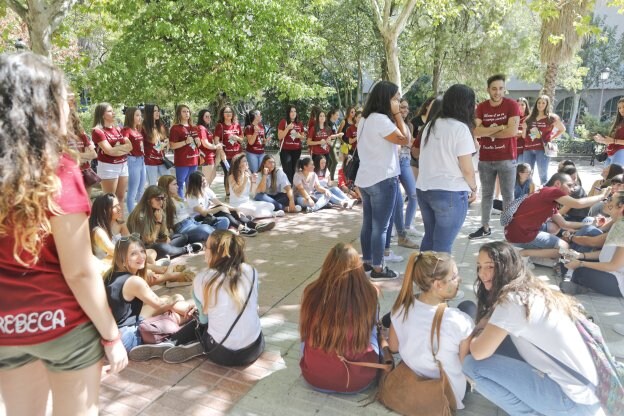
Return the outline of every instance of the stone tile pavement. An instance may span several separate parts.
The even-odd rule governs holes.
[[[293,215],[278,219],[275,230],[246,240],[248,261],[259,270],[261,283],[259,304],[267,350],[256,363],[245,368],[223,368],[199,357],[181,365],[170,365],[157,360],[141,363],[132,362],[120,375],[104,377],[100,394],[102,415],[224,415],[366,415],[393,414],[378,403],[368,404],[373,390],[355,395],[328,395],[311,390],[302,378],[299,369],[300,345],[298,329],[299,305],[303,289],[316,278],[328,249],[341,240],[359,246],[360,206],[351,211],[324,210],[316,214]],[[466,236],[480,226],[479,205],[473,205],[453,248],[453,254],[458,264],[466,299],[475,299],[471,288],[476,277],[475,260],[478,249],[483,242],[502,238],[501,226],[497,226],[498,217],[493,218],[493,234],[491,239],[471,242]],[[624,322],[624,299],[589,294],[578,297],[601,326],[612,351],[624,360],[624,338],[610,330],[614,322]],[[477,394],[468,392],[465,401],[466,409],[458,412],[458,416],[490,416],[506,414]],[[375,283],[381,291],[381,313],[390,309],[402,281],[398,279],[392,282]],[[203,254],[175,260],[198,272],[203,266]],[[586,187],[596,179],[600,171],[597,167],[581,166],[582,178]],[[159,295],[180,293],[189,297],[190,286],[173,289],[158,288]],[[537,266],[534,272],[555,283],[550,269]],[[411,250],[393,246],[395,252],[407,258]],[[396,264],[395,269],[402,272],[405,267],[405,262]],[[421,221],[418,216],[415,222],[422,231]],[[0,415],[4,414],[0,403]],[[557,169],[553,163],[550,170]],[[216,186],[217,193],[223,190]]]

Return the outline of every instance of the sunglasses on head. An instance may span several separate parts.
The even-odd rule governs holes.
[[[129,234],[131,235],[121,237],[117,242],[118,245],[121,242],[127,242],[131,240],[140,240],[140,234],[136,233]]]

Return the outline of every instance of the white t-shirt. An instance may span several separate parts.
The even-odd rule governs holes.
[[[465,124],[452,118],[440,118],[436,122],[425,146],[425,138],[429,129],[429,124],[424,128],[421,140],[419,162],[419,172],[416,187],[422,191],[434,190],[457,191],[466,191],[470,192],[470,188],[463,176],[459,166],[458,157],[471,154],[476,151],[473,139],[469,129]]]
[[[203,190],[201,195],[198,197],[191,196],[186,199],[186,203],[188,215],[194,217],[200,214],[193,209],[199,206],[202,210],[206,210],[210,208],[212,204],[212,199],[216,198],[216,194],[212,190],[208,188]]]
[[[276,188],[275,192],[285,192],[285,188],[290,185],[287,175],[284,173],[282,169],[276,169]],[[266,187],[265,188],[265,193],[272,194],[271,187],[272,182],[270,174],[265,177],[261,173],[258,181],[265,180]]]
[[[397,130],[397,126],[385,114],[373,113],[366,118],[361,118],[357,128],[357,150],[360,160],[360,164],[355,181],[355,185],[359,187],[370,187],[386,179],[399,176],[400,172],[400,168],[398,154],[399,146],[388,141],[385,138]]]
[[[440,374],[438,368],[433,359],[430,343],[431,328],[437,307],[426,304],[415,298],[415,303],[409,311],[407,319],[403,320],[402,308],[391,316],[392,324],[397,335],[399,343],[399,352],[402,359],[410,369],[420,375],[430,378],[439,378]],[[440,344],[437,356],[441,363],[446,373],[457,402],[458,409],[465,408],[462,402],[466,391],[466,378],[463,373],[459,355],[459,344],[470,335],[474,326],[473,320],[466,314],[454,308],[447,308],[444,313],[440,331]]]
[[[313,172],[306,178],[302,172],[296,172],[293,178],[293,183],[295,190],[296,195],[302,196],[297,187],[300,185],[303,185],[303,187],[309,195],[314,194],[316,186],[320,186],[320,183],[317,174]]]
[[[257,272],[256,279],[249,301],[238,322],[223,345],[228,349],[237,350],[248,346],[259,337],[261,330],[261,325],[258,313],[258,289],[259,285]],[[222,341],[240,312],[235,303],[225,289],[227,282],[218,290],[216,305],[210,301],[211,306],[208,310],[208,332],[214,339],[218,343]],[[193,284],[193,296],[200,314],[200,321],[203,314],[205,301],[204,296],[204,287],[216,271],[208,269],[199,273],[195,278]],[[238,286],[239,295],[243,302],[247,297],[253,278],[253,268],[247,264],[242,264],[243,274]]]
[[[189,215],[188,209],[186,203],[183,201],[172,198],[175,208],[174,223],[172,227],[184,220],[190,217],[193,218],[196,214]]]
[[[624,219],[616,221],[610,230],[604,245],[600,252],[599,257],[599,262],[611,262],[617,248],[624,246]],[[624,297],[624,268],[621,269],[611,272],[617,279],[619,288]]]
[[[597,373],[591,357],[573,321],[565,314],[557,310],[548,311],[541,296],[533,297],[528,321],[525,315],[525,309],[521,304],[517,294],[511,294],[506,302],[496,306],[488,323],[503,329],[508,332],[519,353],[528,364],[547,375],[560,386],[566,395],[575,402],[583,404],[595,404],[598,400],[591,389],[585,386],[551,358],[542,352],[537,346],[582,375],[595,385],[597,381]]]

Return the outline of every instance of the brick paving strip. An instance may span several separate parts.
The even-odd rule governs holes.
[[[278,219],[276,229],[247,240],[247,261],[258,269],[260,277],[260,313],[267,349],[256,363],[244,368],[227,368],[216,365],[205,359],[196,358],[182,364],[168,364],[158,360],[141,363],[133,362],[120,374],[102,378],[100,415],[225,415],[365,415],[394,414],[376,402],[368,405],[374,388],[357,395],[332,395],[316,392],[307,386],[299,371],[300,345],[298,326],[299,306],[303,290],[317,276],[327,251],[339,241],[352,242],[359,250],[359,234],[362,207],[357,206],[353,211],[322,210],[318,213],[293,215]],[[497,216],[492,218],[493,234],[491,239],[470,242],[466,235],[480,227],[480,206],[471,206],[466,222],[453,246],[453,254],[458,266],[466,299],[474,299],[472,286],[476,277],[475,258],[479,247],[485,242],[503,238]],[[589,294],[578,297],[601,327],[613,353],[624,358],[624,338],[611,331],[611,324],[624,321],[624,299]],[[467,409],[457,412],[458,416],[489,416],[506,414],[479,395],[469,392],[464,401]],[[375,283],[381,292],[380,300],[382,313],[389,311],[403,280],[399,279],[392,282]],[[203,253],[178,259],[173,264],[183,263],[196,272],[204,267]],[[584,184],[591,184],[601,170],[597,167],[579,166]],[[180,293],[189,298],[192,289],[188,286],[172,289],[157,289],[159,296]],[[551,270],[537,266],[534,273],[552,281]],[[411,251],[394,245],[392,249],[407,259]],[[219,178],[215,181],[215,192],[223,195],[222,182]],[[403,272],[406,266],[404,262],[391,265],[395,270]],[[422,230],[419,216],[414,223]],[[557,166],[552,163],[550,168],[553,173]]]

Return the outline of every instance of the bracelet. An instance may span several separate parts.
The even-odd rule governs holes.
[[[112,340],[108,340],[104,338],[101,338],[100,342],[102,346],[106,347],[111,346],[115,344],[120,341],[121,341],[121,332],[118,332],[117,336],[113,339]]]

